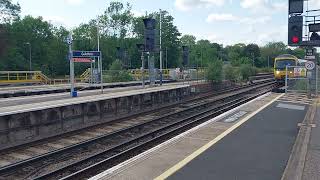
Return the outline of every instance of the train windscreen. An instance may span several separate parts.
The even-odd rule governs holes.
[[[285,69],[287,65],[288,66],[296,66],[296,61],[291,59],[285,59],[281,60],[277,60],[275,66],[276,69]]]

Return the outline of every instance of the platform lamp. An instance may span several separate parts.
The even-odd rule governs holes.
[[[141,63],[142,63],[141,67],[142,83],[142,87],[145,88],[145,84],[144,69],[144,56],[145,48],[145,44],[136,44],[137,47],[139,52],[141,52]]]
[[[30,46],[29,47],[29,71],[32,71],[32,50],[31,43],[29,42],[27,42],[23,44]]]

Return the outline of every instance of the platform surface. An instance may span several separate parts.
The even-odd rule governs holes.
[[[302,180],[319,180],[320,178],[320,98],[318,98],[318,101],[316,105],[317,106],[315,115],[314,120],[314,125],[311,132],[311,136],[306,157],[306,158]]]
[[[298,130],[297,124],[303,120],[308,107],[311,101],[304,96],[282,95],[271,93],[223,114],[143,153],[99,174],[91,178],[91,180],[103,179],[120,180],[181,179],[217,179],[222,180],[249,179],[280,179],[284,170],[297,134]],[[194,155],[197,151],[200,155]],[[199,153],[201,149],[204,153]],[[208,148],[203,150],[206,145]]]
[[[299,105],[291,103],[276,102],[271,105],[250,119],[250,120],[228,135],[214,146],[211,147],[169,177],[169,180],[219,179],[228,180],[274,180],[278,179],[280,180],[284,171],[296,138],[298,131],[297,124],[303,121],[307,109],[306,105]]]

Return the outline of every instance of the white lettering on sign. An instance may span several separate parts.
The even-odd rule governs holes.
[[[245,111],[239,111],[239,112],[231,116],[223,121],[223,122],[230,123],[235,121],[238,120],[238,119],[248,113]]]
[[[306,59],[312,60],[317,58],[314,56],[305,56],[305,60]]]
[[[88,52],[83,52],[82,51],[81,56],[93,56],[95,54]]]

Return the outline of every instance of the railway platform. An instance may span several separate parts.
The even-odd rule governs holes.
[[[126,89],[119,91],[74,98],[67,98],[63,96],[55,97],[31,97],[8,99],[1,100],[0,111],[0,149],[3,149],[31,142],[87,127],[95,125],[103,122],[107,122],[122,118],[161,107],[171,103],[177,102],[186,97],[190,96],[190,85],[174,84],[166,84],[162,86],[153,87],[142,89],[140,88]]]
[[[56,85],[41,85],[13,86],[4,86],[0,87],[0,98],[14,97],[23,96],[37,95],[46,94],[61,93],[70,91],[70,84],[58,84]],[[142,81],[130,81],[132,82],[127,82],[107,83],[103,83],[102,87],[108,89],[112,88],[115,88],[141,86]],[[76,83],[75,86],[76,90],[80,91],[85,90],[94,90],[99,89],[101,88],[101,84]],[[170,80],[164,80],[163,83],[166,84],[170,83],[174,83],[176,81]],[[145,84],[149,84],[148,80]]]
[[[102,179],[124,179],[122,180],[143,179],[167,179],[171,180],[179,179],[183,180],[204,179],[238,180],[275,179],[292,180],[301,178],[311,180],[319,178],[320,153],[319,148],[320,119],[319,104],[317,105],[316,100],[309,100],[306,95],[300,94],[285,94],[269,93],[208,121],[147,151],[124,162],[91,178],[91,180]]]

